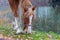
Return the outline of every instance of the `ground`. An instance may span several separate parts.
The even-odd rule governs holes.
[[[29,35],[25,34],[13,35],[15,34],[15,30],[14,32],[11,27],[6,27],[6,28],[2,26],[0,26],[0,40],[60,40],[60,34],[57,34],[51,31],[49,32],[37,31],[31,31],[33,32]]]

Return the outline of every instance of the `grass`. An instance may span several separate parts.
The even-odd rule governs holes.
[[[34,31],[29,35],[26,34],[14,35],[15,33],[15,31],[13,31],[12,32],[11,27],[7,26],[9,27],[4,27],[2,24],[0,27],[0,32],[1,30],[0,34],[1,33],[5,36],[9,37],[9,36],[17,40],[17,39],[22,40],[60,40],[60,34],[57,34],[51,31],[47,33],[47,32],[35,31]],[[12,34],[13,34],[13,35],[12,36]]]

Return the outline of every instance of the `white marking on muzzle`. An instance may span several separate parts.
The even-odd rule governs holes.
[[[27,33],[31,33],[31,26],[33,15],[32,15],[30,16],[29,17],[29,23]]]

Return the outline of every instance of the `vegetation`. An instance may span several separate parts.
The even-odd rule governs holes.
[[[49,32],[35,31],[31,31],[33,32],[29,35],[25,34],[14,35],[15,33],[16,32],[11,30],[13,29],[9,26],[5,28],[1,25],[0,26],[0,32],[1,30],[0,34],[4,34],[2,35],[8,37],[13,37],[11,38],[18,40],[16,39],[23,40],[60,40],[60,34],[57,34],[51,31]]]

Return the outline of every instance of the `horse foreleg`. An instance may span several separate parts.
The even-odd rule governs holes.
[[[21,32],[21,30],[18,24],[18,15],[16,11],[14,14],[14,22],[13,23],[15,31],[16,29],[16,34],[22,33]]]
[[[20,1],[20,0],[15,1],[17,0],[8,0],[9,4],[14,16],[14,19],[13,26],[16,31],[16,33],[21,33],[21,30],[19,26],[18,25],[18,8]]]

